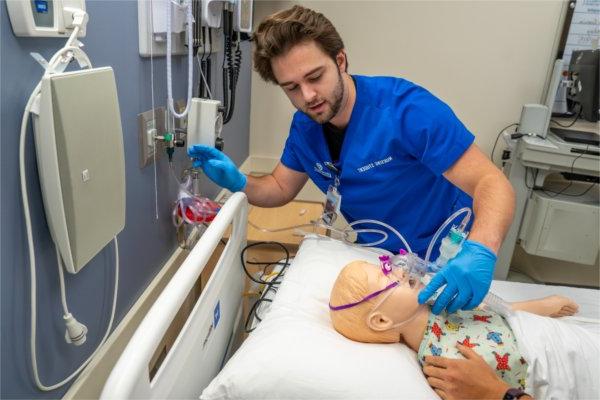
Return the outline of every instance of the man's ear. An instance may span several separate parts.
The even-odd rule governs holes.
[[[369,314],[367,320],[367,324],[369,328],[375,331],[385,331],[391,329],[394,323],[393,320],[384,314],[378,311]]]
[[[347,59],[345,51],[343,50],[344,49],[340,50],[336,56],[336,63],[340,72],[347,72]]]

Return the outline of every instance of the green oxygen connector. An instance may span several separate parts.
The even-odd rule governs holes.
[[[453,226],[447,236],[452,243],[461,245],[466,236],[465,232],[454,226]]]
[[[166,132],[163,136],[163,141],[167,144],[166,151],[168,158],[169,162],[172,162],[173,158],[174,151],[174,147],[173,143],[174,139],[174,134],[170,132]]]

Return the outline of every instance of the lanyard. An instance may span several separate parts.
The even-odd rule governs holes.
[[[322,217],[323,221],[328,225],[332,225],[334,223],[341,208],[341,203],[342,197],[338,189],[340,184],[340,180],[339,176],[341,172],[339,167],[330,162],[324,162],[324,165],[333,173],[334,179],[334,185],[329,185],[326,196],[326,199],[324,207],[324,211]]]
[[[338,163],[338,167],[331,162],[325,161],[324,164],[334,175],[334,186],[336,190],[339,188],[340,184],[340,179],[341,169]]]

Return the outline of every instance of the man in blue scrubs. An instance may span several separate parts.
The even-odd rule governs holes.
[[[341,200],[341,212],[349,222],[361,219],[375,219],[391,225],[402,233],[414,251],[423,257],[428,244],[436,230],[453,212],[465,206],[472,207],[475,216],[470,235],[459,254],[447,264],[421,293],[419,301],[424,302],[439,288],[446,285],[433,307],[435,314],[446,308],[450,311],[475,308],[489,291],[497,253],[513,216],[514,196],[510,183],[473,142],[474,137],[446,104],[423,88],[401,78],[349,75],[347,58],[342,40],[330,21],[321,14],[300,5],[265,18],[254,35],[254,66],[262,78],[280,86],[297,109],[280,162],[271,174],[258,178],[241,174],[228,157],[214,148],[198,146],[188,152],[195,159],[194,166],[199,167],[216,183],[232,191],[244,191],[252,204],[264,207],[282,206],[292,200],[310,178],[324,193],[337,181]],[[393,234],[382,246],[395,253],[403,246]],[[380,238],[363,235],[360,240],[369,242]]]

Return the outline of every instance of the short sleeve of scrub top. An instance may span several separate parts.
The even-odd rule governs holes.
[[[451,167],[464,153],[474,141],[474,137],[456,116],[449,106],[427,91],[420,88],[418,92],[413,95],[410,103],[397,109],[396,117],[400,127],[410,127],[411,135],[402,135],[402,141],[404,149],[423,164],[437,176],[441,175]]]
[[[295,148],[297,145],[295,141],[296,133],[297,128],[296,124],[292,122],[292,125],[290,129],[290,133],[287,138],[281,158],[281,163],[287,167],[294,170],[298,172],[305,172],[305,169],[299,159]]]

